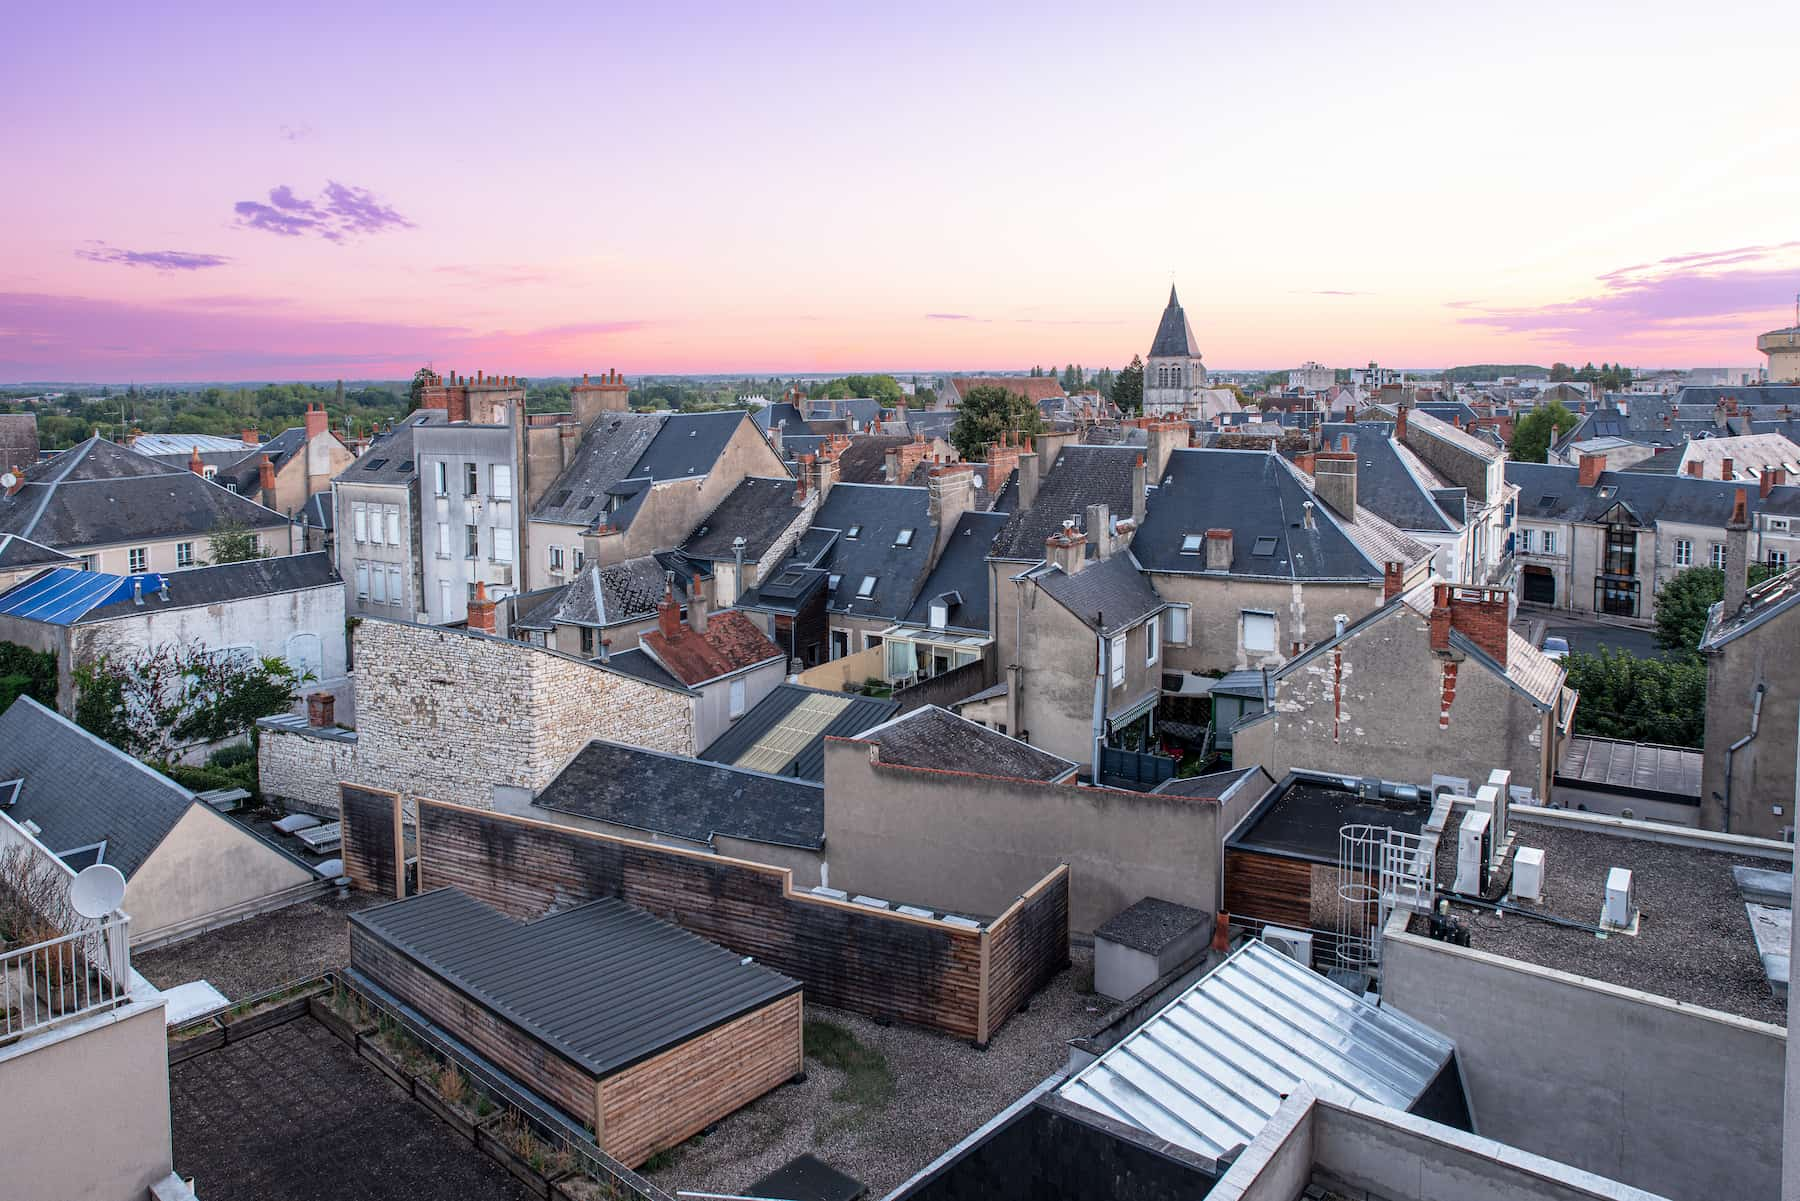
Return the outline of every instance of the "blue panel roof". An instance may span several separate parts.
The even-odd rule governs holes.
[[[155,593],[163,587],[163,578],[157,574],[123,576],[62,567],[41,574],[0,595],[0,614],[57,625],[71,625],[92,609],[116,600],[128,599],[133,595],[134,582],[140,582],[145,594]]]

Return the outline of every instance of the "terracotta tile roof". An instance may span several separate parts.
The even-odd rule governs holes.
[[[951,383],[958,398],[966,397],[971,389],[986,386],[997,386],[1036,402],[1053,398],[1064,398],[1066,394],[1055,376],[1003,376],[999,377],[954,377]]]
[[[642,634],[641,643],[670,674],[691,687],[780,656],[782,652],[747,616],[737,611],[724,611],[710,616],[705,634],[698,634],[684,624],[673,639],[658,629]]]

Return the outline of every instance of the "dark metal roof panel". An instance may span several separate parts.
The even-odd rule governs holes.
[[[742,717],[725,733],[700,752],[699,758],[717,763],[733,763],[749,751],[806,698],[813,695],[844,696],[848,694],[826,693],[794,684],[785,683],[780,685]],[[893,716],[899,709],[898,702],[852,695],[847,706],[776,774],[816,781],[823,781],[823,742],[826,737],[850,737],[879,725]]]

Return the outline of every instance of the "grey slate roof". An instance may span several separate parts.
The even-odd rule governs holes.
[[[420,409],[408,415],[389,432],[374,440],[365,452],[337,477],[337,481],[347,484],[388,485],[394,486],[408,484],[418,477],[412,433],[420,426],[448,424],[448,413],[439,409]]]
[[[7,570],[34,567],[47,567],[76,562],[75,558],[60,551],[20,536],[11,534],[0,534],[0,570]]]
[[[634,647],[611,655],[606,663],[615,670],[661,687],[679,691],[687,690],[687,686],[668,672],[651,656],[640,647]]]
[[[288,556],[279,556],[180,571],[160,576],[167,588],[167,599],[159,592],[144,592],[142,606],[128,598],[90,609],[76,624],[88,624],[163,611],[211,605],[315,588],[341,587],[330,554],[322,551]]]
[[[946,629],[989,633],[989,572],[986,560],[993,541],[1007,520],[1005,513],[969,512],[963,514],[931,573],[927,578],[905,619],[909,624],[929,625],[931,604],[937,597],[954,597],[948,608]]]
[[[640,620],[653,615],[667,587],[667,573],[673,571],[676,601],[686,606],[691,582],[699,572],[681,555],[671,551],[626,559],[603,567],[585,566],[570,583],[533,595],[530,605],[522,605],[514,628],[546,630],[560,624],[606,627]],[[599,580],[599,605],[596,604],[595,577]]]
[[[1417,457],[1396,445],[1391,422],[1363,422],[1355,424],[1329,424],[1323,427],[1325,443],[1335,449],[1341,436],[1348,436],[1358,460],[1357,501],[1400,530],[1437,533],[1454,532],[1456,528],[1431,493],[1442,482],[1420,474]]]
[[[1698,647],[1703,652],[1718,649],[1744,634],[1784,615],[1800,612],[1800,567],[1795,567],[1779,575],[1763,581],[1748,591],[1744,609],[1728,617],[1723,610],[1723,602],[1717,602],[1710,609],[1705,631]]]
[[[1773,488],[1767,498],[1760,497],[1757,485],[1738,482],[1695,479],[1684,475],[1627,471],[1602,473],[1594,487],[1580,488],[1578,467],[1510,461],[1506,465],[1506,481],[1519,487],[1517,514],[1522,518],[1598,523],[1620,504],[1643,526],[1666,521],[1722,528],[1730,518],[1736,491],[1746,491],[1748,512],[1800,516],[1800,486],[1789,484]]]
[[[1182,554],[1183,539],[1215,527],[1233,530],[1233,575],[1300,580],[1380,580],[1384,563],[1393,557],[1411,563],[1428,556],[1429,549],[1399,532],[1359,503],[1356,526],[1349,526],[1325,504],[1314,501],[1314,529],[1303,527],[1304,503],[1312,499],[1309,477],[1277,455],[1259,451],[1178,448],[1171,456],[1162,485],[1152,493],[1144,522],[1130,545],[1131,553],[1146,570],[1193,574],[1204,571],[1204,552]]]
[[[708,515],[681,546],[682,551],[690,557],[715,561],[735,560],[734,539],[745,538],[744,560],[753,565],[802,517],[802,510],[794,506],[795,481],[791,478],[745,477]]]
[[[811,849],[823,846],[823,791],[818,781],[744,770],[714,761],[676,756],[599,740],[589,742],[535,799],[537,807],[707,844],[716,834],[778,845]]]
[[[1149,357],[1176,357],[1199,358],[1200,354],[1197,341],[1172,284],[1168,303],[1162,315],[1149,353]]]
[[[1094,932],[1094,938],[1154,955],[1184,935],[1199,928],[1212,926],[1213,916],[1210,912],[1153,897],[1145,897],[1115,915]]]
[[[1054,567],[1034,576],[1039,587],[1089,627],[1109,636],[1161,611],[1166,605],[1146,576],[1139,570],[1129,554],[1120,552],[1092,563],[1072,576]]]
[[[856,741],[877,745],[881,763],[1046,782],[1064,779],[1076,771],[1079,765],[931,704],[917,709],[858,735]]]
[[[841,577],[827,601],[829,611],[899,621],[910,609],[930,570],[934,533],[929,521],[929,496],[926,488],[883,485],[835,484],[815,515],[813,529],[836,530],[839,535],[820,566]],[[857,597],[863,579],[873,575],[877,582],[872,597]],[[913,529],[910,545],[895,546],[900,530]]]
[[[1167,780],[1152,790],[1156,794],[1208,799],[1221,799],[1253,773],[1259,773],[1266,788],[1273,786],[1274,782],[1260,766]]]
[[[174,468],[95,436],[26,472],[25,485],[12,497],[0,497],[0,533],[14,533],[62,549],[205,535],[222,524],[234,522],[256,530],[286,524],[286,517],[183,469]]]
[[[335,509],[332,492],[327,490],[316,493],[307,499],[297,515],[297,520],[308,528],[330,532],[334,529],[335,519]]]
[[[278,470],[306,446],[306,434],[303,426],[288,428],[267,441],[241,455],[230,465],[218,472],[218,483],[235,483],[239,492],[248,495],[260,489],[260,467],[262,455],[268,455],[274,467]]]
[[[1064,446],[1042,478],[1031,508],[1013,513],[996,541],[991,554],[996,558],[1034,562],[1044,558],[1046,540],[1061,529],[1065,519],[1074,518],[1078,528],[1085,529],[1086,506],[1105,502],[1116,519],[1132,516],[1132,487],[1136,460],[1143,452],[1133,447]],[[1094,553],[1091,539],[1087,553]]]
[[[485,1007],[596,1076],[610,1075],[800,989],[800,984],[611,896],[528,922],[518,922],[448,887],[358,912],[350,920]]]
[[[807,698],[816,695],[843,697],[848,694],[828,693],[795,684],[782,683],[736,721],[733,726],[699,753],[699,758],[721,764],[732,764],[758,744]],[[776,775],[814,781],[824,780],[823,743],[826,737],[850,737],[881,724],[899,711],[897,701],[851,695],[845,708],[790,759]]]
[[[24,779],[17,803],[6,812],[16,822],[32,821],[42,828],[38,838],[54,853],[105,842],[104,860],[130,878],[195,802],[191,792],[29,698],[21,696],[0,717],[0,781]]]
[[[752,417],[756,425],[762,430],[766,432],[779,425],[784,426],[783,435],[804,431],[806,418],[799,408],[789,402],[780,401],[752,410]]]
[[[708,413],[603,413],[583,438],[573,460],[549,488],[533,513],[533,519],[585,526],[604,516],[609,526],[628,527],[650,483],[675,479],[700,479],[710,473],[729,440],[749,415],[742,410]],[[614,508],[607,512],[609,497]]]

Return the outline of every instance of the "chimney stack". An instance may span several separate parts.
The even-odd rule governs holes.
[[[1604,454],[1582,453],[1579,458],[1579,487],[1590,488],[1595,486],[1606,468],[1606,458]]]
[[[1077,573],[1085,566],[1087,536],[1075,528],[1074,519],[1066,519],[1061,530],[1046,539],[1046,560],[1070,576]]]
[[[315,728],[332,728],[335,724],[335,695],[328,691],[316,691],[307,695],[308,725]]]
[[[1730,457],[1725,457],[1721,459],[1720,479],[1729,482],[1735,480],[1735,466],[1734,459]]]
[[[260,456],[259,471],[259,485],[262,495],[262,502],[265,507],[275,508],[276,476],[271,456],[265,453]]]
[[[1205,570],[1229,572],[1234,559],[1234,543],[1232,530],[1224,528],[1210,528],[1205,533]]]
[[[1405,563],[1397,561],[1389,561],[1384,564],[1383,598],[1384,603],[1393,599],[1404,591]]]
[[[7,496],[13,496],[23,488],[25,480],[23,467],[15,467],[10,469],[11,482],[4,491]]]
[[[1408,428],[1408,418],[1409,406],[1403,403],[1397,407],[1397,414],[1395,430],[1395,437],[1404,443],[1406,439]]]
[[[659,630],[666,639],[673,640],[680,635],[682,628],[679,612],[679,607],[673,595],[673,572],[666,573],[665,595],[658,605],[657,613]]]
[[[1766,500],[1771,493],[1772,489],[1785,483],[1785,471],[1782,467],[1765,466],[1761,471],[1759,479],[1759,497]]]
[[[934,530],[934,543],[931,562],[935,564],[943,553],[962,515],[975,507],[975,467],[967,463],[932,468],[928,478],[928,515]]]
[[[707,630],[710,616],[706,582],[696,576],[689,586],[688,625],[696,634],[704,634]]]
[[[808,481],[813,472],[812,463],[814,456],[809,453],[798,455],[796,461],[797,469],[793,499],[794,508],[800,509],[806,506],[808,494]]]
[[[1094,554],[1097,561],[1107,558],[1113,551],[1113,538],[1112,521],[1109,506],[1104,503],[1095,503],[1087,506],[1085,510],[1085,529],[1090,543],[1094,548]]]
[[[305,437],[308,442],[327,434],[329,422],[328,415],[323,406],[314,407],[309,404],[305,417]]]
[[[496,602],[489,599],[483,582],[477,582],[475,596],[468,602],[466,628],[470,631],[493,635],[496,631]]]
[[[194,474],[204,476],[204,467],[198,447],[194,446],[191,450],[188,468]]]
[[[1319,453],[1314,458],[1314,494],[1346,520],[1355,520],[1357,496],[1357,457],[1354,452],[1337,451]]]
[[[1723,614],[1728,619],[1739,612],[1744,605],[1748,587],[1748,542],[1747,489],[1739,488],[1735,493],[1732,513],[1726,525],[1726,558],[1723,603]]]
[[[1452,630],[1460,632],[1504,669],[1508,659],[1510,591],[1506,589],[1438,583],[1434,585],[1433,607],[1429,618],[1430,644],[1434,651],[1446,653],[1451,650],[1449,636]]]
[[[257,431],[253,428],[247,428],[242,431],[241,438],[244,445],[248,447],[254,448],[260,445],[259,437]]]
[[[1026,445],[1018,460],[1018,509],[1023,510],[1030,509],[1035,502],[1039,486],[1042,463],[1041,457],[1032,451],[1031,441],[1027,439]]]
[[[1704,478],[1704,467],[1703,462],[1697,458],[1686,463],[1687,473],[1691,478],[1700,479]]]

